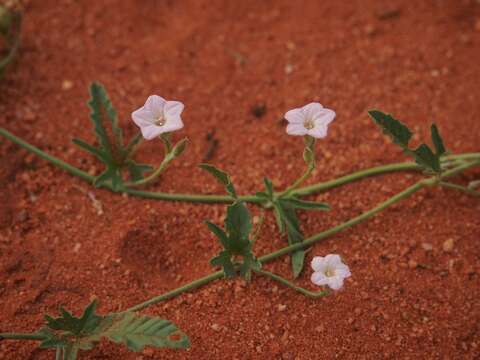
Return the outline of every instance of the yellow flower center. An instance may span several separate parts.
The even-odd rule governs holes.
[[[325,272],[325,276],[330,277],[336,276],[335,275],[335,270],[330,268],[327,268]]]
[[[155,125],[160,126],[161,126],[165,125],[166,121],[163,115],[164,114],[160,115],[156,121],[155,120]]]
[[[305,120],[303,125],[304,125],[305,128],[309,130],[313,129],[315,125],[312,119],[308,119],[306,120]]]

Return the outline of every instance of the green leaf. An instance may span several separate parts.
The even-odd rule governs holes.
[[[138,181],[143,179],[146,172],[150,172],[153,171],[153,167],[151,165],[145,164],[139,164],[132,160],[128,160],[126,164],[128,172],[129,172],[130,180],[134,182]]]
[[[141,352],[145,346],[153,346],[159,348],[163,348],[184,349],[189,347],[189,338],[182,332],[171,322],[157,317],[151,317],[143,315],[137,315],[131,312],[124,313],[108,315],[107,318],[111,325],[101,334],[114,342],[126,344],[127,348],[135,352]]]
[[[0,35],[5,36],[7,36],[12,26],[13,21],[13,17],[11,11],[5,7],[1,5],[0,6]]]
[[[227,235],[224,231],[224,230],[219,227],[216,225],[208,221],[205,221],[205,223],[210,230],[215,234],[220,241],[222,245],[225,249],[230,249],[230,241]]]
[[[266,193],[272,200],[274,193],[273,185],[271,181],[271,180],[265,177],[264,179],[263,179],[266,191]]]
[[[399,145],[404,148],[408,148],[408,144],[412,136],[412,132],[410,131],[408,127],[398,120],[397,120],[390,115],[377,110],[372,110],[367,112],[372,118],[375,122],[383,131],[386,134],[392,139],[394,143]]]
[[[121,175],[121,170],[118,168],[109,164],[104,172],[95,178],[94,183],[94,187],[107,187],[112,189],[113,191],[117,191],[121,190],[123,182]]]
[[[87,143],[80,139],[76,138],[75,137],[72,141],[72,142],[84,150],[94,155],[95,156],[104,163],[109,161],[109,158],[107,154],[101,149]]]
[[[218,266],[222,267],[223,271],[224,271],[225,277],[230,278],[236,277],[236,273],[234,265],[231,259],[232,258],[232,254],[227,250],[223,250],[215,257],[210,260],[210,264],[213,266]]]
[[[441,169],[439,157],[437,157],[427,145],[421,144],[418,148],[413,151],[414,157],[416,162],[420,165],[428,169],[430,169],[437,173],[441,172]]]
[[[61,316],[57,318],[45,315],[47,325],[38,331],[46,338],[40,344],[40,348],[61,348],[64,360],[76,359],[78,354],[79,350],[90,350],[103,338],[107,338],[117,343],[124,343],[130,350],[140,351],[146,346],[177,348],[185,348],[189,346],[188,337],[177,329],[175,325],[168,321],[157,317],[150,317],[129,312],[109,314],[105,316],[100,316],[95,313],[97,304],[94,300],[85,310],[79,319],[67,311],[61,308]]]
[[[47,325],[50,329],[67,331],[74,335],[79,335],[83,332],[90,332],[97,328],[102,318],[94,314],[97,306],[97,301],[95,300],[87,306],[83,314],[80,318],[74,316],[63,308],[60,308],[62,316],[58,318],[54,318],[48,315],[45,316],[45,320],[47,321]]]
[[[181,155],[184,151],[185,150],[188,143],[188,140],[189,139],[185,138],[176,143],[177,144],[173,147],[172,152],[174,157],[177,157]]]
[[[431,127],[431,136],[435,149],[435,153],[437,157],[440,157],[446,153],[446,150],[444,145],[443,140],[440,135],[439,131],[436,125],[437,124],[432,124]]]
[[[295,210],[292,205],[289,204],[288,201],[282,200],[278,200],[277,205],[279,216],[283,222],[286,230],[289,245],[301,242],[305,239],[304,238],[300,228],[298,219]],[[292,269],[294,277],[298,277],[304,267],[305,251],[302,249],[296,251],[291,254]]]
[[[235,202],[235,203],[227,207],[227,216],[225,220],[225,226],[229,235],[231,246],[229,250],[237,254],[241,254],[248,243],[248,239],[252,229],[252,224],[250,214],[246,205],[242,202]]]
[[[237,196],[229,175],[225,172],[219,169],[212,165],[204,163],[201,164],[199,164],[199,167],[204,170],[208,172],[212,175],[222,184],[226,187],[226,191],[236,200]]]
[[[289,198],[281,201],[286,202],[290,205],[296,209],[313,210],[329,211],[331,209],[329,205],[330,204],[303,200],[294,198]]]
[[[394,143],[400,145],[405,152],[413,157],[418,164],[426,169],[435,173],[441,173],[440,157],[446,152],[443,141],[435,124],[432,125],[431,132],[432,141],[435,147],[435,154],[428,145],[422,143],[420,146],[413,150],[408,147],[408,144],[412,136],[412,132],[402,123],[389,115],[377,110],[373,110],[368,113],[378,125],[382,128],[384,132],[392,138]]]
[[[237,270],[240,269],[240,274],[248,281],[250,277],[251,270],[259,264],[252,251],[253,245],[250,236],[253,227],[250,214],[247,207],[243,202],[238,201],[227,207],[227,215],[225,221],[225,230],[208,221],[205,222],[209,228],[219,239],[224,249],[218,255],[211,259],[210,263],[214,266],[221,266],[227,278],[233,277],[237,275]],[[242,258],[242,263],[234,262],[235,258]]]
[[[110,157],[113,160],[117,160],[122,155],[119,150],[123,147],[123,140],[122,131],[118,125],[117,115],[111,103],[105,88],[99,83],[95,82],[91,84],[90,91],[91,97],[89,104],[91,111],[90,117],[94,125],[95,133],[102,147]]]

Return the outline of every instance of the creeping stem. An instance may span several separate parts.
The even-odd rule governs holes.
[[[348,175],[332,180],[315,184],[291,191],[293,195],[304,196],[309,195],[324,191],[371,176],[398,171],[417,170],[421,169],[418,165],[412,162],[405,162],[379,166],[364,170],[358,171]],[[179,201],[201,203],[228,203],[233,201],[232,197],[225,195],[210,195],[171,193],[145,191],[128,188],[123,188],[122,192],[135,196],[159,200],[172,201]],[[95,177],[65,162],[60,159],[45,152],[17,137],[8,131],[0,127],[0,135],[62,169],[88,182],[93,183]],[[446,161],[460,162],[467,161],[465,164],[469,166],[471,160],[480,160],[480,153],[467,153],[465,154],[453,155],[445,157]],[[261,203],[263,200],[253,195],[239,196],[242,201],[254,203]]]
[[[269,277],[274,280],[301,293],[306,296],[313,298],[323,297],[324,296],[328,295],[328,291],[324,290],[319,291],[315,292],[310,291],[302,287],[297,286],[291,282],[284,278],[271,272],[263,270],[259,269],[261,270],[254,270],[256,273]]]
[[[454,176],[470,168],[480,165],[480,153],[446,156],[446,160],[455,165],[437,178],[429,178],[421,180],[373,208],[356,217],[334,227],[310,237],[301,242],[288,246],[259,258],[261,263],[266,263],[297,250],[307,248],[320,240],[349,228],[368,219],[383,210],[409,196],[421,189],[428,186],[445,186],[454,187],[442,180]],[[327,182],[317,184],[291,191],[298,195],[307,195],[325,190],[369,176],[389,172],[404,170],[414,170],[419,168],[415,163],[400,163],[383,166],[361,171]],[[205,285],[224,276],[223,271],[217,271],[187,284],[129,308],[125,311],[139,311],[158,303],[175,297],[183,293]],[[55,157],[48,154],[15,136],[1,127],[0,134],[20,146],[74,175],[93,183],[94,177],[83,171]],[[124,192],[134,195],[165,200],[199,202],[229,202],[233,200],[228,196],[181,194],[171,194],[141,191],[132,189],[124,189]],[[256,270],[257,273],[267,276],[308,296],[323,296],[322,292],[318,293],[313,293],[305,289],[298,287],[287,280],[267,271],[261,270]],[[9,333],[0,333],[0,339],[44,340],[43,336],[39,334]],[[251,202],[262,202],[255,196],[242,196],[241,200]],[[459,189],[457,185],[453,188]]]
[[[433,186],[439,182],[436,178],[427,178],[419,181],[397,194],[373,208],[365,212],[360,215],[327,230],[316,234],[308,238],[301,242],[293,244],[259,258],[259,261],[263,264],[267,263],[277,258],[295,251],[309,247],[315,243],[325,238],[347,229],[372,217],[383,210],[409,196],[423,188]],[[145,309],[147,307],[179,295],[184,292],[200,287],[223,277],[223,271],[218,271],[181,287],[151,299],[145,302],[132,307],[126,311],[137,311]],[[263,270],[254,270],[257,272],[269,277],[297,290],[308,296],[317,293],[312,293],[305,289],[297,287],[293,284],[277,275]],[[470,168],[480,165],[480,160],[462,164],[445,172],[440,178],[445,178],[453,176]],[[317,297],[322,295],[313,295]]]
[[[39,341],[44,340],[45,336],[37,333],[0,333],[0,340],[8,339],[21,340],[35,340]]]

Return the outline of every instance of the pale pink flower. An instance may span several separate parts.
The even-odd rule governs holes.
[[[317,256],[312,259],[311,266],[314,271],[311,277],[311,281],[315,284],[321,286],[327,285],[334,290],[338,290],[343,287],[344,279],[350,277],[351,273],[348,266],[342,262],[342,260],[340,256],[336,254],[330,254],[324,257]]]
[[[149,96],[144,106],[138,109],[132,113],[132,118],[135,123],[140,129],[143,137],[147,140],[153,139],[164,133],[175,131],[180,129],[184,126],[181,118],[181,114],[184,108],[184,104],[177,101],[167,101],[161,97],[156,95]]]
[[[299,108],[293,109],[287,112],[284,116],[289,123],[286,130],[289,135],[303,136],[308,135],[317,138],[323,138],[327,136],[328,125],[333,121],[336,115],[334,111],[329,109],[324,108],[320,103],[311,103]]]

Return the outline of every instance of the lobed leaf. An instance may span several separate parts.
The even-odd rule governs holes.
[[[399,145],[403,148],[408,148],[408,144],[412,136],[412,132],[408,128],[408,127],[398,120],[397,120],[390,115],[377,110],[372,110],[367,112],[372,118],[375,122],[383,131],[386,134],[393,140],[393,142]]]
[[[151,317],[143,315],[137,315],[131,312],[107,315],[110,325],[102,334],[102,335],[117,343],[121,343],[126,344],[127,348],[135,352],[141,352],[145,346],[149,346],[182,349],[188,348],[190,344],[187,336],[182,332],[171,322],[157,317]]]
[[[101,145],[101,147],[108,155],[112,161],[116,161],[122,155],[119,150],[123,148],[123,140],[122,131],[119,127],[116,113],[105,89],[100,83],[92,82],[90,89],[91,98],[88,104],[92,110],[90,116],[94,126],[95,133]]]
[[[107,338],[117,343],[123,343],[132,351],[140,351],[146,346],[174,348],[185,348],[189,346],[189,338],[172,323],[161,318],[138,315],[132,312],[114,313],[103,316],[95,314],[97,302],[89,304],[79,319],[61,307],[61,316],[56,318],[46,315],[47,325],[37,332],[45,337],[39,346],[42,348],[60,348],[64,360],[73,360],[77,358],[79,350],[90,350],[103,338]]]
[[[377,110],[373,110],[368,112],[374,121],[381,127],[384,132],[392,138],[394,143],[400,145],[405,152],[413,157],[420,166],[430,171],[438,174],[442,172],[440,160],[441,156],[445,154],[446,150],[443,141],[435,124],[432,124],[431,129],[431,134],[432,142],[435,148],[435,153],[427,144],[422,144],[413,150],[408,147],[408,144],[412,136],[412,133],[407,126],[392,117],[392,116]]]
[[[432,152],[432,151],[426,144],[421,144],[418,148],[413,151],[414,158],[417,163],[421,166],[432,170],[437,173],[441,172],[440,160],[438,156]]]
[[[201,163],[203,164],[199,164],[199,167],[204,170],[208,172],[216,178],[219,182],[225,186],[227,192],[236,200],[237,196],[229,175],[225,172],[219,169],[212,165],[205,163]]]

